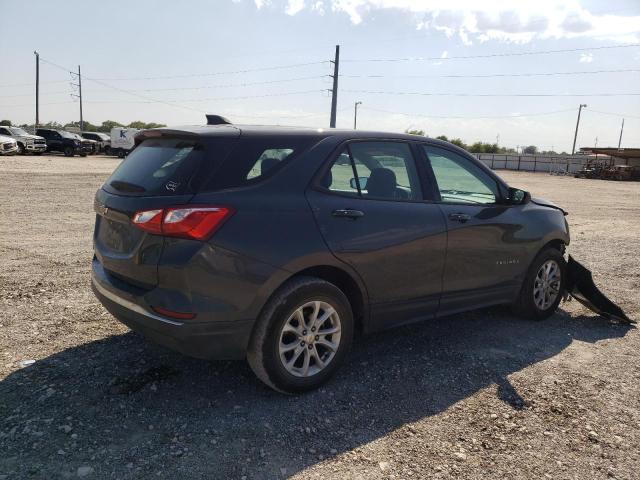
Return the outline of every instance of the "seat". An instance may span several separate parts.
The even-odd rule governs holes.
[[[386,198],[396,198],[396,178],[395,174],[391,169],[385,168],[374,168],[371,173],[367,182],[366,187],[368,196]]]
[[[331,170],[328,170],[321,180],[320,185],[324,188],[328,189],[332,186],[333,178]]]
[[[279,164],[280,160],[276,158],[274,158],[269,157],[263,159],[260,164],[261,174],[262,175],[263,175],[268,171],[275,167],[275,166]]]

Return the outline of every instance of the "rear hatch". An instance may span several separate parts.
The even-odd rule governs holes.
[[[225,137],[203,137],[185,132],[167,131],[163,132],[151,131],[137,139],[138,145],[113,173],[96,195],[94,205],[96,216],[94,235],[94,248],[96,257],[106,272],[120,280],[144,289],[152,289],[158,282],[158,266],[164,243],[164,237],[143,231],[131,222],[136,212],[188,204],[203,182],[228,153],[234,138]]]

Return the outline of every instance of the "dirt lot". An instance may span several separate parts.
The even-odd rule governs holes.
[[[288,398],[263,387],[243,362],[207,362],[185,358],[149,344],[115,321],[95,300],[89,288],[94,192],[119,161],[96,157],[85,158],[43,157],[0,157],[0,468],[0,479],[29,478],[297,478],[499,478],[636,479],[640,477],[640,339],[637,329],[607,323],[574,302],[562,304],[562,310],[543,324],[524,321],[499,308],[459,315],[358,340],[338,377],[319,392]],[[640,319],[640,185],[502,171],[509,182],[562,205],[569,211],[573,242],[569,250],[595,272],[596,282],[634,318]]]

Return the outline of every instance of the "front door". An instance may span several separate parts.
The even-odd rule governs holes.
[[[428,145],[423,146],[433,173],[440,197],[440,205],[446,221],[448,234],[446,263],[443,281],[443,293],[439,312],[444,314],[495,303],[510,297],[520,285],[521,276],[527,256],[527,243],[518,239],[517,232],[523,228],[518,222],[517,206],[501,204],[498,184],[494,178],[468,158],[449,149]]]
[[[327,168],[317,185],[308,191],[308,198],[325,241],[335,256],[352,266],[362,278],[366,286],[371,306],[371,328],[376,329],[433,316],[437,310],[441,292],[446,244],[446,227],[439,205],[425,199],[424,177],[425,165],[417,165],[410,143],[389,141],[354,141],[345,146]]]

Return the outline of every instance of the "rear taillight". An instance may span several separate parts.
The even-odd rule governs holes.
[[[233,213],[232,208],[216,206],[181,206],[135,212],[131,222],[140,229],[156,234],[199,240],[204,240],[211,236]]]

